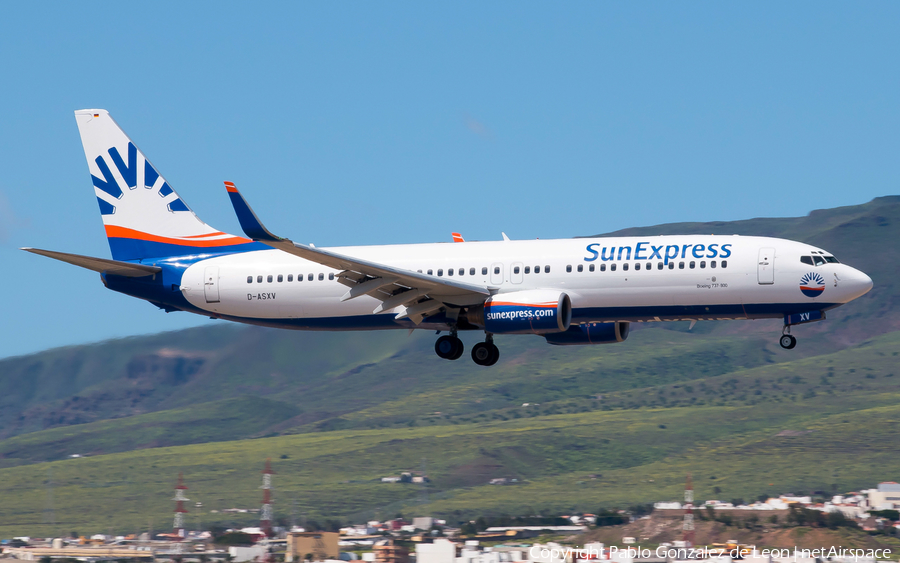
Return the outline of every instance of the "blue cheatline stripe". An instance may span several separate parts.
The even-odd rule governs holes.
[[[161,258],[192,255],[214,255],[245,252],[259,250],[270,250],[271,248],[263,243],[253,242],[242,243],[233,245],[216,247],[197,247],[185,245],[180,245],[134,239],[110,237],[108,239],[113,259],[119,260],[144,260],[150,258]]]

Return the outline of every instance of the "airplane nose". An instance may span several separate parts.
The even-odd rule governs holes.
[[[869,292],[873,286],[873,280],[868,275],[861,271],[854,269],[852,269],[851,279],[849,281],[854,293],[854,298],[861,296]]]

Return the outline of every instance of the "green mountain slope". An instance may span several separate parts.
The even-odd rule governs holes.
[[[590,408],[558,403],[558,414],[530,413],[521,405],[518,419],[508,409],[488,412],[485,419],[416,426],[313,432],[269,438],[150,449],[0,469],[0,536],[24,533],[53,533],[42,509],[51,481],[57,527],[127,531],[145,530],[150,519],[165,529],[171,510],[171,489],[178,472],[184,472],[190,498],[204,503],[203,522],[250,524],[255,516],[222,513],[225,508],[255,508],[259,500],[260,469],[266,456],[274,459],[277,517],[286,517],[293,503],[310,518],[432,513],[454,519],[485,513],[587,510],[678,497],[686,471],[693,473],[699,499],[718,496],[751,498],[764,493],[848,490],[865,487],[892,476],[900,456],[893,444],[900,427],[895,353],[900,345],[900,333],[896,333],[829,355],[735,371],[727,375],[698,379],[691,383],[704,405],[633,408],[679,396],[685,386],[663,385],[622,392],[635,404]],[[381,477],[421,468],[424,462],[430,479],[425,507],[420,487],[380,482]],[[506,487],[487,484],[495,477],[517,478],[521,484]]]

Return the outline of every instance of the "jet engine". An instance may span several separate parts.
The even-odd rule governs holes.
[[[497,334],[542,334],[564,332],[568,329],[571,322],[572,312],[571,301],[568,295],[562,292],[551,290],[525,290],[494,295],[481,306],[470,308],[466,315],[468,322],[484,328],[486,332]]]
[[[612,322],[610,323],[589,323],[572,326],[566,331],[544,335],[548,343],[555,345],[580,345],[599,344],[621,342],[627,339],[630,328],[630,322]]]

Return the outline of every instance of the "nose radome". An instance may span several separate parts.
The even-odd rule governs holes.
[[[855,269],[851,270],[853,274],[850,281],[858,296],[862,296],[871,290],[873,286],[873,280],[868,275],[861,271]]]

